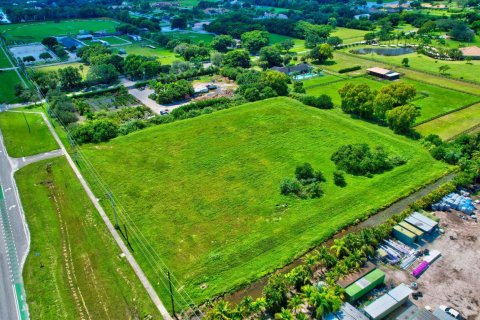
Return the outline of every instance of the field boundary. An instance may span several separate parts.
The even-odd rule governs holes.
[[[475,131],[480,128],[480,123],[462,132],[451,137],[447,139],[446,140],[446,141],[450,141],[454,140],[460,136],[467,134],[468,134]]]
[[[413,125],[412,128],[413,128],[431,121],[433,121],[444,116],[466,109],[480,103],[480,100],[477,101],[472,103],[471,103],[456,109],[448,111],[438,115],[426,120],[420,122]]]

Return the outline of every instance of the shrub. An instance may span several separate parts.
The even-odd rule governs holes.
[[[336,165],[338,169],[354,175],[369,176],[373,174],[380,173],[392,169],[394,165],[398,165],[406,163],[406,160],[396,157],[392,160],[381,146],[377,146],[372,152],[367,144],[351,144],[342,146],[332,155],[331,159]]]
[[[357,66],[359,65],[351,67],[341,69],[337,72],[341,74],[350,72],[358,70],[362,69],[361,68],[361,66]]]
[[[334,171],[333,176],[333,178],[335,185],[342,187],[345,187],[346,185],[346,181],[343,172],[339,171]]]
[[[321,109],[331,109],[335,106],[334,105],[330,97],[330,96],[323,94],[317,97],[316,96],[308,95],[295,94],[291,94],[291,98],[292,97],[306,105]]]

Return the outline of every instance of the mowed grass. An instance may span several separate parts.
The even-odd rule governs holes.
[[[4,51],[3,47],[1,48],[0,49],[0,68],[11,68],[12,66],[6,55],[5,51]]]
[[[148,56],[152,56],[157,57],[159,61],[163,64],[169,64],[176,60],[182,60],[184,59],[178,56],[170,50],[162,47],[159,47],[158,44],[144,40],[140,41],[136,41],[129,45],[116,46],[111,49],[115,52],[120,49],[124,49],[127,55],[130,54],[134,54]],[[151,45],[155,47],[155,49],[146,46]]]
[[[370,31],[353,29],[340,27],[336,27],[331,34],[331,36],[337,36],[341,38],[345,44],[357,42],[365,40],[364,39],[364,35]]]
[[[122,319],[145,318],[149,313],[153,319],[160,319],[155,307],[125,258],[119,258],[120,251],[99,215],[91,203],[64,157],[60,157],[32,164],[18,171],[15,175],[31,236],[31,245],[24,269],[23,276],[31,319]]]
[[[406,78],[399,81],[413,85],[416,89],[418,94],[416,98],[412,103],[419,108],[421,113],[416,122],[424,121],[444,113],[457,109],[474,102],[480,101],[480,97],[457,91],[447,89],[409,79]],[[392,82],[378,80],[368,77],[358,77],[339,81],[339,77],[327,74],[327,78],[319,77],[304,81],[304,87],[308,94],[315,95],[326,94],[330,96],[335,105],[341,105],[341,99],[338,90],[348,83],[359,84],[366,84],[372,89],[378,90]],[[329,78],[333,82],[327,82]]]
[[[176,38],[182,40],[186,39],[190,39],[193,43],[197,43],[202,42],[206,44],[210,44],[214,36],[214,35],[206,33],[202,33],[190,31],[174,31],[166,33],[171,36],[173,37],[171,38]]]
[[[298,53],[301,52],[308,50],[305,46],[305,41],[301,39],[291,37],[278,34],[270,33],[270,45],[274,45],[275,44],[280,43],[286,40],[293,40],[294,44],[294,47],[289,51]]]
[[[16,72],[13,70],[6,71],[0,71],[0,103],[14,103],[18,100],[15,94],[14,88],[18,84],[22,84],[22,83]]]
[[[39,42],[44,38],[49,36],[70,35],[76,35],[82,30],[89,32],[90,31],[99,31],[104,30],[108,32],[114,32],[117,25],[119,25],[119,22],[107,19],[91,19],[87,20],[65,20],[58,23],[51,21],[47,22],[0,25],[0,33],[4,35],[8,43],[22,43]]]
[[[24,157],[58,149],[58,145],[51,134],[41,115],[38,114],[17,112],[0,112],[0,128],[2,132],[5,144],[8,154],[12,157]]]
[[[431,134],[438,134],[442,139],[447,140],[452,138],[468,130],[480,125],[480,103],[472,106],[438,118],[415,127],[415,130],[425,136]]]
[[[181,286],[195,301],[199,302],[270,272],[329,237],[337,230],[394,201],[449,170],[445,164],[435,161],[419,143],[394,134],[389,129],[351,118],[336,110],[321,110],[309,107],[289,98],[274,98],[233,108],[208,115],[147,129],[97,145],[86,145],[82,147],[83,152],[112,190],[122,207],[127,209],[136,227],[177,278]],[[400,155],[408,160],[407,164],[373,178],[346,176],[348,187],[340,188],[333,184],[332,175],[335,168],[330,156],[339,146],[351,143],[367,143],[372,146],[381,145],[392,154]],[[319,199],[305,200],[282,196],[279,191],[280,182],[285,178],[294,176],[295,167],[307,161],[325,174],[327,181],[324,186],[325,196]],[[141,254],[137,237],[131,235],[132,245],[143,268],[151,279],[157,279],[158,275]],[[163,298],[168,299],[167,288],[157,283],[157,288]],[[103,202],[104,207],[109,209],[109,202]],[[287,203],[288,209],[277,206]],[[93,181],[85,170],[87,180]]]
[[[78,68],[83,65],[83,71],[79,71],[84,79],[85,79],[86,76],[90,67],[90,66],[84,64],[80,62],[73,62],[75,63],[62,64],[58,64],[49,66],[45,66],[36,68],[32,68],[33,71],[38,72],[44,72],[42,73],[56,71],[68,67],[73,67]]]

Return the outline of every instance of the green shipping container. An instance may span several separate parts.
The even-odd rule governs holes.
[[[393,228],[392,233],[394,237],[405,244],[410,245],[414,243],[416,239],[416,235],[403,227],[399,225],[395,225]]]
[[[424,232],[412,225],[407,222],[403,221],[398,224],[398,225],[404,228],[413,233],[417,236],[417,239],[421,239],[423,237],[424,233]]]
[[[357,300],[373,289],[377,286],[383,283],[385,278],[385,273],[378,269],[374,269],[369,273],[352,284],[345,289],[345,292],[349,298],[350,302],[353,302]]]

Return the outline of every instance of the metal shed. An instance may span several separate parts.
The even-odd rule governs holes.
[[[416,235],[417,239],[421,239],[423,237],[424,233],[423,231],[417,228],[405,221],[403,221],[399,223],[399,225]]]
[[[409,296],[413,291],[409,287],[402,283],[366,307],[364,309],[371,319],[376,320],[382,319],[389,314],[399,307],[407,300]]]
[[[360,298],[367,293],[373,289],[377,286],[383,283],[385,278],[385,273],[379,269],[375,269],[369,273],[352,284],[345,289],[345,292],[351,301],[354,301]]]
[[[395,225],[393,228],[392,233],[394,237],[405,244],[410,245],[414,243],[416,239],[416,235],[403,227],[399,225]]]
[[[410,307],[399,315],[397,316],[395,320],[437,320],[440,319],[427,310],[418,308],[416,305],[411,305]]]
[[[417,212],[415,212],[409,216],[405,219],[405,221],[419,229],[427,233],[431,233],[434,229],[438,227],[438,222],[435,221]]]

